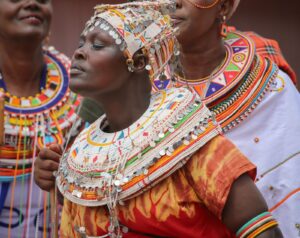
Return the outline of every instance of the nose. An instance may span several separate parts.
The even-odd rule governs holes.
[[[85,60],[86,58],[86,53],[84,47],[79,47],[81,48],[76,49],[73,55],[72,60]]]
[[[26,9],[35,10],[40,8],[39,5],[38,1],[34,0],[27,0],[25,3],[25,4],[24,8]]]
[[[182,6],[182,0],[175,0],[176,5],[176,9],[180,9]]]

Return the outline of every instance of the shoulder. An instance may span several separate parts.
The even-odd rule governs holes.
[[[209,142],[194,155],[185,166],[185,175],[187,179],[200,199],[201,199],[210,211],[214,213],[217,217],[221,218],[221,213],[227,200],[228,195],[232,185],[241,175],[248,173],[254,180],[256,173],[256,167],[239,151],[235,145],[223,136],[217,136]]]
[[[206,145],[197,151],[192,157],[187,164],[186,169],[192,174],[196,174],[202,171],[206,171],[206,176],[204,173],[202,179],[210,180],[210,176],[217,178],[216,177],[228,176],[226,174],[231,171],[232,173],[231,175],[236,178],[247,171],[251,171],[250,175],[253,179],[255,176],[255,167],[235,145],[228,139],[224,136],[220,135],[209,141]]]
[[[198,158],[213,157],[217,160],[223,160],[226,156],[230,155],[232,158],[232,155],[244,158],[244,156],[232,142],[224,136],[221,135],[217,136],[208,142],[205,146],[198,150],[196,154],[192,157]]]

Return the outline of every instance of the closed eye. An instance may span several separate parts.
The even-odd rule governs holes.
[[[51,1],[49,0],[37,0],[38,3],[45,4]]]
[[[105,47],[103,44],[94,44],[96,43],[92,44],[92,48],[96,50],[100,50]]]

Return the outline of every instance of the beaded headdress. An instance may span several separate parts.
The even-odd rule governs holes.
[[[87,23],[83,33],[84,35],[98,27],[102,30],[106,31],[115,41],[127,59],[127,63],[130,71],[132,71],[133,63],[133,57],[135,53],[141,50],[149,58],[149,62],[146,68],[149,72],[150,79],[157,77],[164,69],[174,54],[179,53],[174,34],[174,30],[171,25],[171,21],[168,14],[176,9],[175,1],[167,0],[162,0],[160,1],[140,1],[121,4],[109,5],[104,4],[96,6],[94,15]]]

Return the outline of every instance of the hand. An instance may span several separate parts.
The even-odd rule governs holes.
[[[37,185],[42,189],[46,191],[49,191],[55,187],[55,178],[53,174],[53,172],[58,170],[59,164],[60,159],[62,155],[62,149],[60,145],[56,144],[52,144],[47,148],[41,149],[35,162],[34,167],[35,165],[34,174],[34,179]]]

